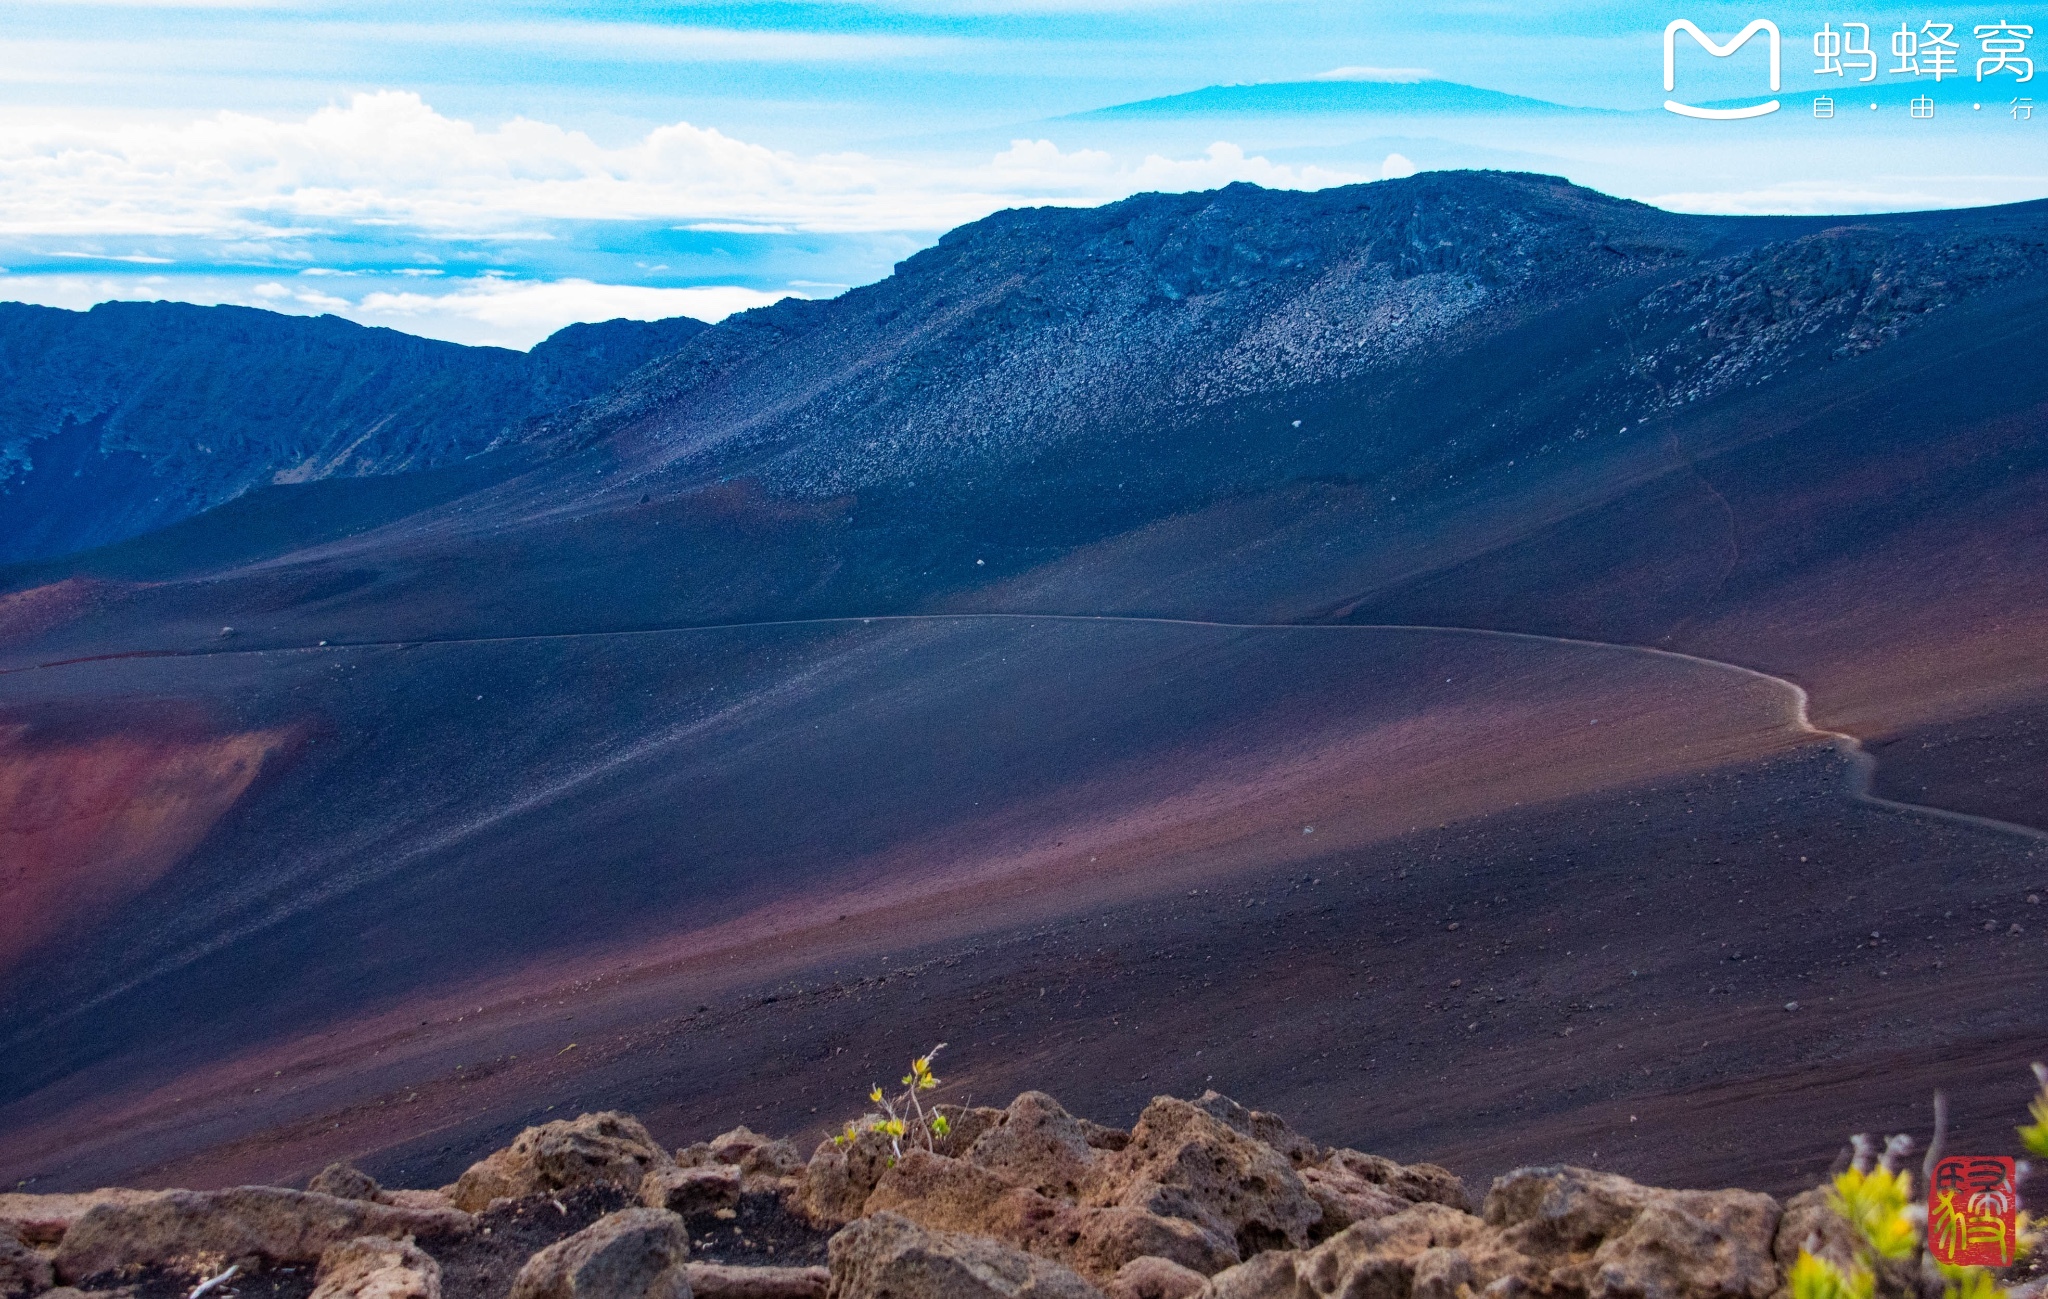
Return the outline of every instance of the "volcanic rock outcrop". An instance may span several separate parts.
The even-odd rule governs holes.
[[[742,1128],[672,1154],[631,1117],[608,1112],[532,1127],[440,1191],[389,1191],[344,1164],[316,1176],[321,1192],[273,1188],[0,1197],[0,1296],[33,1299],[65,1281],[92,1295],[233,1274],[263,1277],[270,1295],[317,1299],[1197,1299],[1534,1299],[1772,1299],[1801,1248],[1826,1250],[1848,1230],[1817,1194],[1798,1196],[1789,1214],[1768,1194],[1648,1188],[1616,1175],[1567,1166],[1522,1168],[1496,1179],[1476,1214],[1459,1179],[1443,1168],[1317,1145],[1279,1119],[1211,1092],[1192,1100],[1156,1097],[1128,1132],[1078,1119],[1043,1092],[1026,1092],[1004,1109],[941,1106],[948,1128],[927,1143],[879,1129],[839,1135],[798,1164],[789,1145]],[[464,1208],[402,1207],[381,1201],[404,1197]]]

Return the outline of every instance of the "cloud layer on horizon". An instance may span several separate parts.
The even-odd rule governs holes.
[[[1047,140],[1019,140],[993,157],[954,161],[889,160],[855,152],[802,157],[683,122],[660,126],[632,143],[606,148],[585,133],[521,117],[490,130],[439,113],[411,92],[381,90],[294,120],[228,112],[177,124],[144,121],[112,127],[30,122],[0,126],[0,237],[153,238],[289,242],[315,229],[407,227],[428,238],[503,238],[551,221],[667,220],[685,226],[824,232],[907,230],[937,233],[1007,206],[1030,203],[1100,203],[1146,190],[1207,188],[1243,179],[1278,188],[1315,188],[1367,178],[1327,169],[1278,165],[1220,140],[1199,157],[1175,159],[1153,154],[1131,164],[1094,149],[1064,152]]]
[[[606,283],[539,270],[534,252],[602,227],[652,224],[679,232],[771,236],[886,234],[921,242],[1002,208],[1030,204],[1099,204],[1143,191],[1207,189],[1241,180],[1279,188],[1313,188],[1377,178],[1323,167],[1279,165],[1222,140],[1192,158],[1149,154],[1129,162],[1095,149],[1062,150],[1047,139],[1018,139],[993,156],[884,158],[853,152],[803,157],[680,121],[611,147],[582,132],[522,117],[490,129],[440,113],[412,92],[381,90],[292,119],[228,112],[181,122],[83,123],[35,120],[0,123],[0,246],[18,274],[0,274],[0,297],[77,308],[111,297],[155,297],[325,313],[459,341],[524,347],[574,320],[690,314],[710,320],[793,293],[829,292],[845,286],[766,282],[738,264],[731,283]]]
[[[245,306],[291,314],[340,316],[355,322],[458,343],[526,349],[567,324],[621,318],[650,320],[685,315],[713,323],[735,312],[765,305],[791,294],[731,286],[671,288],[599,283],[581,279],[525,280],[488,276],[424,282],[374,273],[344,277],[257,278],[200,274],[41,274],[0,276],[0,299],[80,311],[109,300],[167,300],[206,305]]]

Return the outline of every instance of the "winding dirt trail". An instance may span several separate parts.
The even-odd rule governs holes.
[[[1012,612],[967,612],[826,617],[583,632],[555,632],[503,636],[425,637],[394,640],[325,641],[317,645],[241,649],[214,647],[174,650],[143,650],[58,660],[0,670],[0,676],[124,659],[247,656],[432,645],[489,645],[545,641],[675,635],[756,629],[917,623],[1020,621],[1148,625],[1239,631],[1411,633],[1460,636],[1592,649],[1678,661],[1763,682],[1787,695],[1794,726],[1802,733],[1832,744],[1849,762],[1850,797],[1856,802],[1898,814],[1920,816],[2048,843],[2048,830],[1928,805],[1888,799],[1872,793],[1877,762],[1856,735],[1815,725],[1810,714],[1810,692],[1793,680],[1740,664],[1657,647],[1492,629],[1421,624],[1257,623],[1134,615]]]

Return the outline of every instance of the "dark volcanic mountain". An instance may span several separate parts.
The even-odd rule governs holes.
[[[0,1174],[63,1182],[274,1178],[346,1154],[412,1178],[442,1177],[548,1106],[634,1108],[677,1139],[745,1093],[769,1127],[825,1126],[899,1053],[941,1038],[977,1095],[1068,1075],[1077,1105],[1126,1117],[1152,1092],[1218,1087],[1366,1148],[1456,1152],[1476,1174],[1528,1159],[1599,1160],[1659,1181],[1793,1183],[1830,1161],[1843,1128],[1907,1127],[1937,1083],[1980,1134],[2022,1103],[2043,1033],[2039,914],[2048,808],[2048,373],[2036,363],[2048,299],[2048,205],[1847,220],[1678,217],[1529,175],[1443,174],[1308,195],[1232,189],[996,216],[950,235],[876,286],[730,317],[608,391],[530,424],[506,463],[253,488],[223,507],[98,552],[0,570],[0,970]]]
[[[0,304],[0,562],[64,554],[163,527],[265,484],[393,474],[457,462],[505,440],[528,418],[589,398],[705,328],[687,317],[654,323],[621,320],[566,328],[526,353],[443,343],[329,317],[305,318],[242,308],[109,301],[83,313],[12,303]]]

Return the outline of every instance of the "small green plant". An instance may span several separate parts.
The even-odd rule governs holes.
[[[942,1042],[911,1062],[910,1071],[901,1081],[905,1091],[892,1099],[879,1084],[873,1085],[867,1099],[880,1108],[846,1124],[844,1130],[832,1138],[835,1145],[845,1147],[871,1131],[886,1136],[891,1144],[891,1166],[903,1156],[906,1142],[929,1151],[934,1149],[935,1140],[947,1136],[951,1129],[949,1119],[937,1110],[927,1111],[923,1105],[922,1094],[937,1089],[941,1081],[932,1073],[931,1062],[946,1044]]]
[[[1918,1243],[1918,1231],[1906,1211],[1911,1199],[1911,1175],[1903,1169],[1893,1171],[1880,1165],[1866,1170],[1853,1166],[1836,1176],[1829,1200],[1831,1207],[1852,1225],[1877,1256],[1894,1260],[1910,1257]]]
[[[1861,1267],[1852,1267],[1846,1275],[1833,1265],[1803,1250],[1788,1275],[1791,1299],[1871,1299],[1875,1280],[1871,1272]]]
[[[2004,1299],[2005,1291],[1994,1282],[1989,1269],[1982,1267],[1962,1267],[1936,1263],[1937,1270],[1946,1282],[1943,1299]]]
[[[1910,1213],[1911,1189],[1909,1173],[1889,1166],[1910,1144],[1896,1137],[1881,1163],[1872,1164],[1873,1146],[1860,1136],[1856,1139],[1857,1157],[1850,1168],[1835,1177],[1829,1197],[1830,1206],[1855,1229],[1863,1247],[1847,1271],[1803,1250],[1788,1276],[1792,1299],[1871,1299],[1875,1282],[1876,1258],[1901,1260],[1913,1257],[1921,1247],[1920,1231]],[[1945,1283],[1943,1299],[2005,1299],[2006,1292],[1998,1285],[1990,1268],[1953,1266],[1935,1261],[1933,1266]],[[2032,1122],[2016,1129],[2027,1152],[2048,1159],[2048,1066],[2036,1063],[2033,1068],[2040,1091],[2029,1106]],[[2031,1252],[2036,1243],[2027,1214],[2020,1214],[2014,1262]],[[1942,1125],[1940,1101],[1937,1097],[1937,1129]]]
[[[2031,1154],[2041,1158],[2048,1158],[2048,1065],[2037,1063],[2032,1066],[2037,1082],[2041,1089],[2031,1103],[2030,1110],[2033,1122],[2018,1128],[2017,1132],[2026,1150]]]

